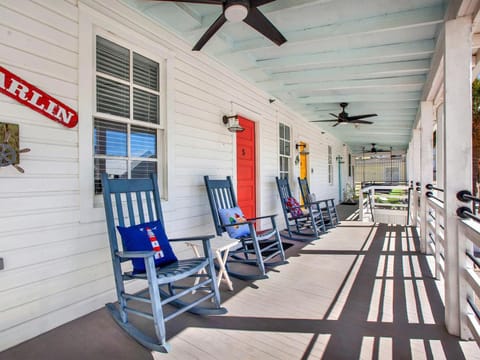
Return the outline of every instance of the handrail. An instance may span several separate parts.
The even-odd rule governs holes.
[[[444,189],[439,188],[434,186],[431,184],[427,184],[425,187],[429,190],[435,190],[439,191],[444,192]]]
[[[426,192],[425,194],[427,198],[431,198],[436,200],[443,204],[444,202],[443,200],[433,195],[434,194],[430,191]]]
[[[474,197],[470,191],[466,190],[463,190],[458,192],[456,198],[460,201],[467,203],[471,201],[472,201],[476,203],[480,203],[480,198]]]
[[[394,207],[403,208],[406,213],[409,208],[408,199],[406,204],[390,204],[386,201],[385,203],[381,202],[377,204],[373,195],[386,195],[382,193],[382,190],[402,190],[403,195],[389,194],[387,195],[395,198],[409,198],[411,188],[407,185],[396,185],[371,185],[361,188],[359,192],[360,199],[363,201],[359,201],[359,220],[363,219],[363,212],[365,209],[364,204],[365,200],[363,200],[365,194],[367,206],[366,210],[370,210],[371,221],[375,222],[376,220],[374,217],[374,210],[380,207]],[[406,214],[402,214],[403,217]]]
[[[479,223],[480,223],[480,217],[474,215],[471,209],[467,207],[459,207],[456,212],[457,216],[458,216],[463,219],[465,219],[469,218]]]
[[[480,267],[480,260],[479,260],[473,255],[469,252],[467,250],[466,254],[468,258],[474,262],[477,267]]]
[[[471,308],[475,314],[478,320],[480,321],[480,311],[478,307],[476,305],[474,300],[469,296],[467,297],[467,301]]]

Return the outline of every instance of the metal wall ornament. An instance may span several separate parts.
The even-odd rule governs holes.
[[[31,150],[27,148],[20,149],[19,142],[19,126],[16,124],[0,123],[0,167],[12,166],[18,171],[24,174],[24,169],[19,165],[20,161],[20,154],[28,152]]]

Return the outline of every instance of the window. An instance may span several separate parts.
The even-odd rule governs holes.
[[[352,169],[353,167],[352,162],[352,158],[350,152],[348,155],[348,176],[351,177],[353,172]]]
[[[291,146],[291,140],[290,127],[281,123],[279,125],[279,152],[280,170],[279,177],[283,179],[289,179],[289,169]]]
[[[97,35],[96,40],[96,63],[95,104],[93,124],[94,184],[95,194],[101,193],[100,173],[105,172],[111,177],[120,178],[137,178],[146,177],[153,173],[157,173],[160,161],[158,150],[163,138],[163,121],[161,121],[161,109],[162,101],[160,85],[160,63]]]
[[[329,184],[333,184],[333,165],[332,152],[332,148],[329,144],[328,149],[328,180]]]

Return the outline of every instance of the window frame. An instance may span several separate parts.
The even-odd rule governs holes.
[[[135,50],[140,54],[163,63],[163,69],[160,75],[160,91],[164,90],[164,104],[160,110],[163,118],[163,139],[157,141],[157,152],[159,162],[157,168],[163,207],[166,212],[173,206],[167,199],[175,196],[175,188],[168,185],[174,183],[173,172],[168,165],[174,163],[175,155],[175,149],[167,146],[175,136],[174,109],[174,87],[175,53],[159,44],[156,37],[150,32],[140,28],[132,28],[117,19],[107,17],[82,2],[79,6],[79,29],[78,102],[79,123],[78,128],[78,150],[79,174],[78,178],[80,217],[80,223],[90,223],[104,220],[103,200],[102,196],[94,194],[93,122],[96,105],[94,97],[96,76],[95,60],[96,52],[96,36],[99,35],[120,45],[126,46],[131,50]]]
[[[290,178],[292,167],[291,168],[292,148],[292,130],[291,126],[286,124],[282,122],[278,122],[278,152],[279,156],[278,159],[279,169],[278,173],[280,178],[285,178],[289,180]],[[281,129],[282,125],[284,128],[288,128],[289,135],[288,140],[286,137],[282,137]],[[289,154],[287,155],[282,153],[282,141],[284,144],[288,144]],[[282,159],[287,165],[287,171],[282,170]],[[286,146],[283,146],[284,150]],[[285,135],[285,130],[284,133]]]
[[[333,150],[331,145],[327,145],[327,157],[328,175],[328,183],[331,185],[333,185],[334,181],[333,180]]]
[[[93,113],[92,122],[94,131],[97,120],[126,125],[126,156],[117,156],[97,154],[93,150],[94,164],[94,173],[96,159],[106,159],[124,161],[126,162],[127,176],[131,179],[132,162],[137,161],[145,161],[155,163],[157,168],[157,173],[160,189],[164,191],[163,182],[163,177],[159,174],[163,173],[162,162],[165,125],[165,112],[163,111],[166,102],[164,89],[162,82],[165,74],[164,65],[164,60],[120,39],[113,38],[110,34],[105,35],[101,32],[96,32],[94,42],[94,62],[93,62],[95,81],[93,85],[94,89],[94,94],[92,108]],[[98,36],[128,50],[129,54],[129,81],[97,71],[97,40]],[[129,87],[129,118],[125,117],[106,113],[98,111],[97,102],[97,79],[100,78],[110,80]],[[131,152],[132,136],[132,128],[154,129],[156,133],[156,155],[155,160],[133,156]],[[158,95],[158,123],[138,120],[134,120],[134,90],[137,89],[153,94]],[[134,64],[134,53],[151,60],[158,64],[158,90],[153,90],[138,84],[135,84],[133,72]],[[100,206],[101,202],[97,193],[94,186],[95,205]],[[95,147],[94,142],[91,147]],[[165,192],[161,190],[161,195]]]

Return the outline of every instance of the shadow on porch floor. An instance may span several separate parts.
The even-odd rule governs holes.
[[[418,251],[418,239],[410,228],[345,221],[339,226],[312,243],[295,242],[287,251],[289,264],[270,270],[269,279],[254,282],[234,281],[235,292],[222,291],[223,302],[229,311],[225,316],[201,317],[185,314],[167,324],[167,332],[172,348],[172,354],[151,353],[129,338],[113,321],[105,309],[101,309],[6,351],[0,354],[0,359],[70,359],[231,359],[380,359],[480,359],[480,351],[475,343],[461,341],[447,333],[444,326],[443,305],[426,260]]]

